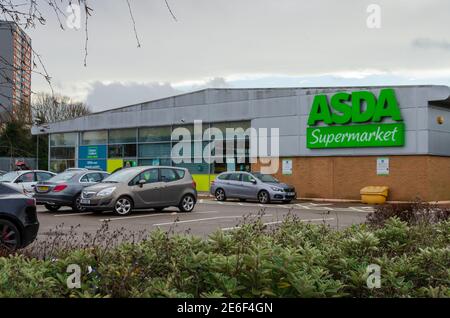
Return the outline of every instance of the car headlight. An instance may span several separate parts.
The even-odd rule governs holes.
[[[104,189],[97,193],[97,196],[100,197],[104,197],[109,196],[115,191],[116,187],[112,187]]]
[[[275,187],[271,187],[272,190],[278,192],[282,192],[285,191],[281,188]]]

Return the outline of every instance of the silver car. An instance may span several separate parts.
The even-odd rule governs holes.
[[[187,169],[168,166],[148,166],[146,167],[138,167],[126,168],[117,172],[95,185],[88,187],[83,190],[80,202],[82,206],[90,210],[99,211],[106,211],[111,210],[115,213],[122,216],[130,214],[133,209],[137,209],[152,208],[156,210],[161,210],[170,206],[175,206],[184,212],[190,212],[194,209],[197,199],[196,185],[192,177]]]
[[[20,170],[18,171],[12,171],[0,176],[0,182],[8,184],[12,187],[25,194],[31,196],[34,194],[34,189],[37,182],[44,181],[48,180],[56,175],[55,173],[47,171],[37,170]]]
[[[36,184],[34,196],[38,204],[44,204],[46,209],[53,212],[57,211],[63,206],[70,206],[75,211],[83,212],[86,210],[80,204],[82,190],[99,182],[109,176],[109,173],[102,171],[94,171],[83,169],[79,170],[71,169],[55,176],[47,181],[41,181]]]
[[[296,191],[294,187],[290,185],[282,183],[272,176],[267,174],[243,172],[225,172],[218,175],[216,179],[212,182],[210,190],[211,194],[219,201],[223,201],[229,198],[236,198],[242,201],[247,200],[256,200],[263,204],[273,201],[280,201],[288,203],[296,198]]]

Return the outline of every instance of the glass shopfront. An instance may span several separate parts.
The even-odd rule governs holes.
[[[233,170],[244,171],[250,171],[249,150],[249,138],[241,133],[233,134],[230,129],[237,129],[242,132],[251,126],[249,122],[234,122],[207,124],[202,124],[202,134],[194,135],[194,125],[151,127],[93,131],[87,131],[79,133],[50,134],[50,170],[60,172],[68,168],[77,166],[93,169],[101,169],[112,173],[124,167],[143,165],[171,165],[187,168],[195,178],[200,188],[209,188],[209,183],[217,173]],[[178,128],[184,128],[183,132],[189,132],[194,140],[188,141],[181,141],[176,137],[172,137],[172,131]],[[172,156],[173,146],[182,142],[186,152],[180,152],[176,160]],[[215,141],[215,151],[207,158],[202,158],[205,147]],[[211,127],[218,128],[210,134],[204,133]],[[234,144],[234,152],[227,151],[226,147]],[[235,148],[239,145],[244,145],[244,150],[238,152]],[[219,162],[209,163],[211,158],[216,158]],[[181,157],[184,161],[179,163]]]

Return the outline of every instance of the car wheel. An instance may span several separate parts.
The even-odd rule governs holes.
[[[8,250],[15,250],[19,248],[21,244],[21,236],[19,231],[17,227],[11,222],[7,220],[0,219],[0,249],[4,248]]]
[[[76,212],[84,212],[86,211],[86,207],[83,207],[81,204],[81,195],[82,194],[78,195],[74,201],[72,206],[72,210]]]
[[[196,201],[194,196],[190,194],[186,194],[181,200],[179,207],[179,209],[183,212],[190,212],[194,209]]]
[[[128,215],[130,214],[133,208],[133,204],[132,200],[128,197],[121,197],[115,202],[113,210],[115,214],[123,216]]]
[[[270,202],[270,198],[269,193],[265,190],[263,190],[258,193],[258,199],[259,203],[264,204],[268,203]]]
[[[49,211],[53,212],[57,212],[61,207],[62,206],[55,205],[51,205],[45,204],[45,208]]]
[[[226,199],[225,191],[221,188],[218,188],[215,192],[215,197],[217,201],[225,201]]]

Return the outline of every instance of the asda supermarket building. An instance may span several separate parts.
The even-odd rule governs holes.
[[[220,172],[234,170],[260,170],[261,163],[252,163],[249,158],[250,140],[245,140],[246,154],[243,160],[236,154],[224,154],[222,162],[209,163],[197,158],[190,163],[174,163],[171,157],[171,149],[178,141],[171,138],[173,129],[180,127],[193,131],[194,120],[203,120],[203,131],[213,126],[225,132],[226,128],[267,128],[269,132],[268,144],[271,142],[270,131],[277,127],[279,132],[279,169],[275,174],[280,180],[295,185],[300,198],[359,199],[360,188],[370,185],[386,185],[390,189],[389,200],[412,200],[419,198],[429,201],[450,200],[450,89],[446,86],[390,86],[386,87],[279,88],[249,89],[208,89],[97,113],[32,129],[33,134],[46,134],[49,139],[49,169],[58,172],[70,167],[98,168],[112,172],[124,166],[147,165],[175,165],[189,168],[201,191],[208,191],[210,182]],[[203,135],[199,142],[203,145],[210,143]],[[224,144],[234,143],[224,134]],[[268,158],[274,152],[269,147]]]

